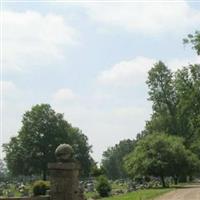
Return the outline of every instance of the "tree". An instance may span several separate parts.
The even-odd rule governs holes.
[[[94,165],[91,170],[91,175],[94,177],[98,177],[102,175],[105,175],[105,170],[103,166],[98,167],[97,165]]]
[[[200,100],[199,102],[200,96],[200,65],[191,65],[188,67],[184,67],[180,70],[178,70],[175,74],[174,80],[175,84],[175,88],[178,102],[176,108],[177,112],[177,118],[179,130],[180,134],[181,132],[186,139],[186,141],[187,145],[196,140],[199,138],[200,140]]]
[[[149,87],[149,98],[153,103],[153,113],[150,121],[146,122],[146,128],[145,133],[159,132],[163,132],[174,135],[178,135],[184,137],[186,143],[188,147],[192,141],[197,139],[200,135],[200,74],[200,65],[191,65],[178,70],[173,74],[166,66],[163,62],[157,62],[154,66],[149,72],[147,83]]]
[[[0,182],[5,181],[6,181],[6,179],[8,175],[7,169],[3,160],[0,159]]]
[[[124,160],[124,164],[127,171],[132,177],[137,176],[144,176],[148,175],[158,177],[160,177],[163,187],[165,187],[165,176],[172,176],[176,184],[179,177],[186,174],[191,175],[191,173],[195,173],[198,169],[200,162],[195,154],[194,154],[189,150],[186,149],[183,143],[183,139],[178,137],[172,136],[162,133],[152,133],[154,134],[148,135],[139,141],[133,152],[126,156]]]
[[[148,73],[148,78],[147,82],[149,89],[149,100],[151,100],[153,104],[152,109],[153,107],[153,111],[152,120],[147,123],[147,128],[149,132],[153,132],[155,131],[160,132],[164,132],[169,133],[174,135],[177,134],[176,110],[177,99],[176,98],[176,93],[174,87],[173,78],[172,80],[173,75],[172,73],[163,62],[159,61],[160,62],[156,63]]]
[[[200,130],[199,126],[200,102],[200,65],[198,64],[191,65],[178,70],[173,74],[166,65],[160,61],[154,65],[148,74],[148,78],[147,82],[149,89],[149,100],[151,100],[153,104],[153,113],[150,121],[147,122],[146,127],[143,133],[148,134],[156,131],[159,132],[163,132],[175,135],[179,135],[185,137],[186,139],[185,141],[190,143],[190,139],[194,140],[195,139],[194,135],[199,135]],[[183,42],[192,44],[192,47],[196,50],[198,55],[200,54],[200,31],[196,31],[195,34],[189,34],[187,38],[183,39]]]
[[[25,160],[24,153],[25,155],[24,149],[21,145],[21,142],[18,137],[12,137],[9,143],[10,144],[4,144],[3,146],[5,153],[6,151],[6,156],[5,160],[7,164],[7,166],[11,174],[15,176],[16,175],[27,175],[25,168],[26,168]]]
[[[46,104],[40,104],[32,107],[31,111],[27,111],[23,116],[21,129],[19,131],[17,136],[12,138],[9,143],[4,145],[4,150],[6,153],[6,161],[9,169],[13,175],[18,175],[43,174],[43,179],[46,180],[47,170],[47,163],[55,161],[54,151],[59,144],[66,143],[70,144],[74,148],[75,154],[77,158],[80,162],[82,166],[83,170],[83,175],[88,175],[90,170],[92,159],[90,155],[91,148],[88,144],[87,137],[77,128],[72,127],[64,118],[64,114],[57,113],[52,109],[50,105]]]
[[[184,44],[188,44],[188,43],[192,44],[192,48],[196,50],[198,55],[200,55],[200,31],[197,31],[193,34],[188,34],[187,38],[184,38],[183,41]]]
[[[109,196],[109,195],[111,191],[112,190],[111,185],[108,180],[106,176],[102,176],[102,175],[98,177],[96,185],[96,189],[101,197],[105,197]]]
[[[121,141],[113,147],[109,148],[105,151],[104,150],[103,155],[102,164],[105,169],[107,177],[114,180],[116,179],[123,178],[127,177],[127,174],[123,167],[123,157],[132,151],[134,147],[135,141],[133,140],[127,139],[129,140],[123,140]]]
[[[155,133],[155,132],[168,134],[182,137],[184,145],[200,158],[199,152],[200,130],[200,65],[196,64],[190,65],[182,68],[173,73],[170,70],[163,62],[159,61],[151,69],[148,74],[148,78],[147,82],[149,89],[149,100],[151,100],[153,104],[153,113],[150,120],[146,123],[146,127],[138,137],[139,140],[143,140],[143,138],[147,135]],[[200,32],[196,31],[194,35],[188,35],[188,38],[184,40],[184,43],[191,43],[199,56],[200,54]],[[190,171],[193,172],[193,167],[190,165]],[[190,157],[195,160],[192,153]]]
[[[191,146],[191,150],[199,157],[200,160],[200,139],[199,139],[195,141],[194,141]]]

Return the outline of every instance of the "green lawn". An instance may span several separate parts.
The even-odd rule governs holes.
[[[113,196],[114,197],[103,198],[103,200],[151,200],[165,193],[174,190],[172,189],[166,188],[168,189],[150,189],[138,190],[138,191],[125,194],[121,195]]]

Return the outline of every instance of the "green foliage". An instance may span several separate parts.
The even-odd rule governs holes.
[[[149,88],[149,98],[153,103],[153,110],[154,112],[152,116],[152,120],[147,123],[147,128],[149,132],[155,132],[153,131],[161,132],[163,131],[167,133],[173,134],[177,134],[176,117],[176,106],[177,102],[175,90],[173,81],[172,77],[172,72],[168,69],[166,65],[160,61],[159,62],[155,64],[153,68],[149,71],[147,83]]]
[[[91,175],[94,177],[98,177],[102,175],[105,175],[105,170],[103,166],[98,167],[97,165],[94,165],[91,170]]]
[[[185,38],[183,39],[183,43],[186,44],[190,43],[192,46],[192,48],[196,50],[198,55],[200,55],[200,31],[197,31],[193,34],[188,34],[187,38]]]
[[[123,157],[132,151],[134,147],[135,141],[133,140],[127,139],[129,140],[123,140],[121,141],[113,147],[109,148],[105,151],[104,150],[103,155],[102,164],[105,169],[106,173],[106,174],[109,178],[113,180],[127,177],[127,174],[123,167]]]
[[[8,177],[8,172],[6,167],[4,161],[0,159],[0,182],[6,181]]]
[[[198,157],[200,160],[200,139],[198,139],[192,143],[191,148],[192,152],[194,152]]]
[[[43,179],[46,180],[47,166],[47,162],[55,162],[55,157],[54,152],[56,148],[59,144],[66,143],[71,144],[74,150],[76,158],[79,160],[82,166],[83,172],[85,176],[89,174],[92,162],[92,158],[90,156],[91,146],[88,145],[88,140],[86,136],[77,128],[75,128],[65,120],[63,114],[57,113],[47,104],[42,104],[40,105],[33,106],[31,110],[26,112],[23,116],[21,129],[19,131],[17,136],[12,138],[9,143],[4,145],[4,150],[6,154],[6,160],[8,168],[13,175],[20,175],[43,174]]]
[[[172,73],[163,62],[159,61],[159,62],[155,64],[153,68],[150,71],[149,70],[147,83],[149,87],[149,98],[153,103],[153,108],[156,112],[157,111],[163,110],[167,108],[169,113],[170,112],[173,113],[173,104],[175,104],[174,92],[173,85],[172,77]]]
[[[177,97],[176,116],[178,122],[179,132],[183,134],[183,135],[186,139],[186,142],[189,144],[195,140],[199,138],[200,140],[200,100],[199,102],[200,96],[200,65],[190,65],[189,67],[185,67],[180,70],[177,71],[175,75],[175,87],[177,95]]]
[[[127,155],[125,159],[125,167],[128,173],[132,176],[141,176],[150,175],[160,177],[162,182],[163,187],[165,187],[165,182],[164,178],[167,176],[171,176],[175,179],[182,175],[196,173],[199,169],[200,163],[196,155],[191,152],[191,151],[186,149],[183,143],[183,139],[178,137],[172,136],[162,133],[155,133],[147,136],[140,140],[137,145],[134,151]]]
[[[96,187],[97,192],[98,192],[101,197],[105,197],[109,196],[110,193],[112,188],[111,189],[111,185],[108,180],[105,176],[99,176],[97,180]]]
[[[45,195],[47,190],[50,188],[49,185],[49,183],[45,181],[40,180],[35,182],[34,181],[33,188],[33,192],[34,196]]]
[[[155,64],[154,66],[149,72],[147,83],[149,87],[149,91],[150,99],[153,103],[153,112],[151,120],[147,122],[146,127],[144,133],[163,132],[174,135],[178,135],[185,138],[185,141],[188,147],[192,141],[199,137],[200,127],[200,74],[200,65],[191,65],[188,67],[184,67],[173,74],[162,62]]]
[[[146,124],[145,130],[137,136],[138,144],[134,152],[131,153],[126,159],[126,167],[132,175],[149,175],[160,176],[164,185],[164,176],[173,176],[176,183],[178,178],[193,174],[199,170],[200,147],[200,64],[194,64],[187,67],[183,67],[175,72],[173,72],[162,62],[160,61],[154,65],[148,73],[148,78],[147,82],[149,89],[149,100],[151,100],[153,104],[153,113],[150,120]],[[198,31],[193,35],[189,34],[187,39],[184,39],[184,43],[191,43],[199,55],[200,53],[200,32]],[[181,138],[175,137],[171,136],[178,136]]]
[[[143,132],[143,136],[150,133],[157,132],[164,132],[168,134],[181,136],[181,137],[185,138],[185,143],[187,147],[190,147],[195,140],[200,140],[200,76],[200,65],[198,64],[189,65],[188,67],[184,67],[178,70],[173,74],[168,67],[160,61],[154,65],[148,74],[148,78],[147,82],[149,89],[149,100],[151,100],[153,104],[153,113],[151,119],[146,124],[145,130]],[[196,31],[194,35],[189,34],[188,38],[184,39],[184,43],[191,43],[194,49],[196,49],[198,54],[200,53],[200,32]]]

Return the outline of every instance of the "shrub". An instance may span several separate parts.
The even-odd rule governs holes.
[[[33,192],[34,196],[45,195],[47,190],[49,189],[49,183],[45,181],[40,180],[35,182],[34,181],[33,188]]]
[[[109,183],[107,178],[104,176],[99,176],[97,180],[96,187],[97,192],[98,192],[101,197],[105,197],[109,196],[109,194],[111,191],[111,187],[110,183]]]

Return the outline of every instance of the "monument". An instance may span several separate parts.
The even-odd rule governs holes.
[[[83,200],[83,194],[80,189],[79,186],[79,174],[80,166],[78,162],[74,159],[73,154],[74,154],[73,150],[71,146],[67,144],[62,144],[57,147],[55,154],[57,161],[56,163],[50,163],[49,162],[48,167],[50,174],[50,179],[51,185],[50,192],[51,200]]]

